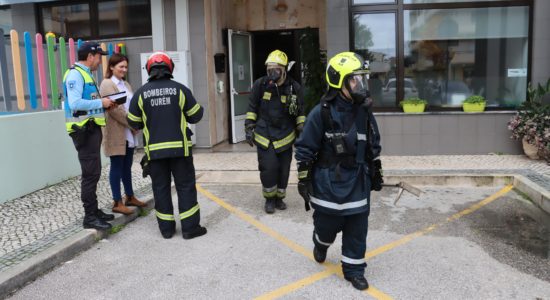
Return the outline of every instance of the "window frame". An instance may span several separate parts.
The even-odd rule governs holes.
[[[0,5],[0,10],[11,10],[11,5]],[[8,30],[8,32],[4,32],[4,36],[7,37],[11,34],[10,33]],[[13,19],[11,20],[12,22],[12,27],[13,25]]]
[[[396,69],[397,79],[396,106],[392,108],[388,107],[373,107],[373,110],[379,112],[401,112],[397,102],[404,97],[405,88],[404,85],[404,47],[404,10],[452,9],[469,8],[505,7],[522,6],[527,6],[529,19],[528,30],[527,82],[531,82],[533,35],[533,0],[513,0],[491,1],[464,2],[454,3],[426,3],[404,4],[404,0],[398,0],[394,3],[374,4],[353,4],[353,0],[348,0],[349,47],[350,51],[355,51],[353,19],[353,14],[363,14],[387,12],[393,12],[396,16],[396,48],[397,62]],[[428,111],[462,111],[461,107],[430,107]],[[509,108],[497,107],[488,107],[485,111],[498,111],[509,110]]]
[[[123,38],[130,37],[152,36],[152,28],[151,19],[149,19],[151,27],[151,33],[146,35],[140,34],[135,35],[126,33],[127,34],[117,34],[99,35],[99,15],[98,8],[100,2],[108,2],[113,0],[74,0],[69,2],[65,1],[56,1],[40,3],[35,3],[35,11],[37,31],[43,34],[45,34],[42,9],[45,8],[60,6],[65,6],[81,4],[88,4],[90,15],[90,28],[91,36],[82,36],[76,37],[84,40],[95,39],[99,40],[103,39]],[[151,1],[155,0],[148,0],[148,11],[151,11]]]

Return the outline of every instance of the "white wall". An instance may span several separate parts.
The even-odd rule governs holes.
[[[63,111],[49,111],[42,112],[7,115],[0,116],[0,139],[2,143],[0,150],[0,203],[25,195],[50,185],[55,184],[74,176],[81,174],[76,151],[65,129],[64,116]],[[103,156],[102,160],[105,164],[106,160]]]

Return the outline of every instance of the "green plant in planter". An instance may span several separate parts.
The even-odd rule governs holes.
[[[412,98],[407,98],[402,101],[400,101],[400,106],[402,106],[405,113],[419,113],[424,112],[425,108],[428,103],[426,100],[418,98],[419,97],[410,97]]]
[[[480,112],[484,111],[486,103],[485,97],[477,95],[472,95],[463,101],[463,110],[466,112]]]

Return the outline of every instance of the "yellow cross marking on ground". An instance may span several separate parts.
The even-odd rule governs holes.
[[[456,220],[463,216],[467,215],[490,203],[509,192],[514,186],[508,185],[503,188],[494,194],[458,213],[454,214],[443,222],[431,225],[423,229],[405,236],[403,238],[379,247],[366,253],[365,258],[369,259],[388,251],[394,248],[407,243],[414,239],[423,235],[441,226]],[[313,260],[312,252],[297,244],[260,222],[253,217],[245,213],[217,197],[197,184],[197,189],[200,193],[245,221],[251,224],[270,236],[281,242],[291,249]],[[258,299],[274,299],[283,296],[334,274],[343,277],[341,269],[339,265],[326,262],[322,264],[327,270],[319,272],[270,292],[255,298]],[[377,299],[392,299],[390,296],[378,290],[371,285],[365,292]]]

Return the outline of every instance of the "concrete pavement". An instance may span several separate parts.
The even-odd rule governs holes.
[[[1,227],[0,232],[0,298],[58,264],[90,246],[101,237],[93,230],[85,230],[81,228],[82,209],[79,197],[79,178],[77,177],[17,199],[0,204]],[[531,197],[536,204],[550,212],[550,166],[541,161],[533,161],[521,156],[497,155],[483,155],[481,156],[450,156],[382,157],[383,164],[387,181],[398,180],[403,177],[415,184],[442,184],[446,183],[476,185],[500,185],[509,181]],[[246,184],[257,185],[259,181],[257,170],[256,155],[253,149],[240,145],[218,148],[216,152],[197,149],[194,155],[199,184],[241,185]],[[141,178],[141,171],[136,163],[133,168],[134,188],[143,200],[152,201],[150,190],[150,180]],[[104,169],[98,190],[98,199],[102,207],[109,211],[111,203],[107,174],[108,167]],[[121,223],[129,222],[138,216],[137,211],[134,216],[127,218],[118,217],[116,222]],[[139,161],[142,154],[137,154],[134,160]],[[291,182],[295,182],[296,178],[292,173]]]

